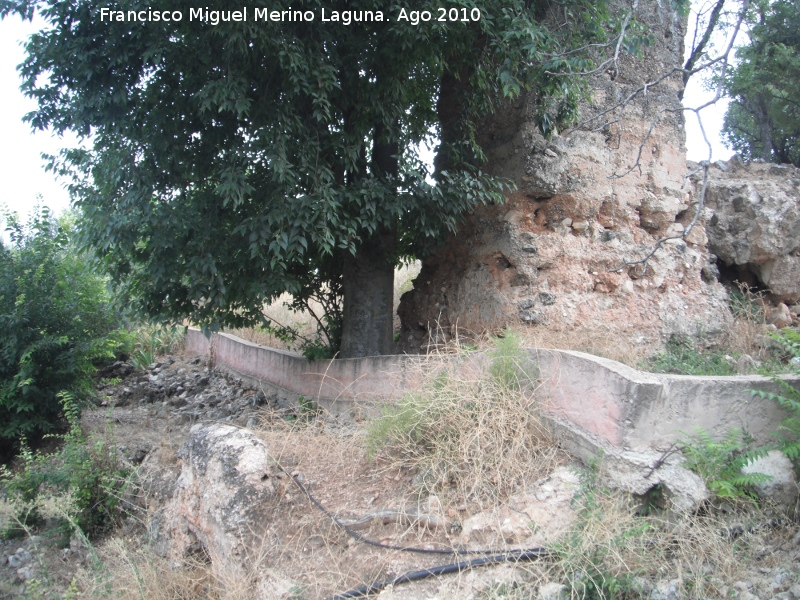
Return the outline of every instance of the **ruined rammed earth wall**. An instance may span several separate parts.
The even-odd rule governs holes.
[[[609,272],[625,260],[642,257],[660,237],[683,230],[694,216],[697,195],[683,181],[687,172],[684,121],[679,95],[683,85],[679,73],[637,95],[622,111],[617,111],[583,129],[563,132],[545,140],[532,120],[533,97],[526,97],[494,118],[482,131],[489,172],[512,179],[518,188],[502,206],[481,207],[468,217],[458,234],[425,261],[412,291],[402,297],[400,311],[403,327],[401,347],[412,352],[428,342],[430,332],[458,329],[480,332],[522,322],[541,327],[589,327],[613,333],[630,334],[632,341],[644,344],[662,340],[672,333],[715,333],[729,317],[724,288],[714,279],[702,219],[684,240],[667,243],[650,259],[647,269],[632,266],[618,273]],[[654,42],[640,58],[623,57],[617,76],[612,69],[593,77],[594,101],[582,109],[582,119],[598,114],[682,62],[685,21],[666,3],[646,2],[638,17],[648,21]]]

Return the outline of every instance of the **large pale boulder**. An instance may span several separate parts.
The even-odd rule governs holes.
[[[792,462],[780,451],[772,450],[765,456],[751,462],[742,469],[742,473],[749,474],[759,473],[769,476],[770,480],[756,486],[759,497],[771,500],[789,514],[794,514],[800,501],[800,490]]]
[[[251,431],[227,425],[213,424],[206,426],[196,425],[179,454],[182,461],[182,468],[173,494],[161,513],[155,516],[154,521],[158,526],[159,535],[167,546],[167,553],[179,559],[190,553],[203,552],[210,558],[214,569],[221,578],[236,577],[251,577],[258,566],[258,550],[264,530],[269,523],[277,492],[273,479],[276,467],[264,443]]]
[[[735,268],[744,280],[749,274],[766,286],[778,300],[791,304],[800,300],[800,170],[792,166],[761,163],[743,164],[735,160],[712,166],[709,170],[707,205],[713,213],[706,226],[710,249],[724,265]]]

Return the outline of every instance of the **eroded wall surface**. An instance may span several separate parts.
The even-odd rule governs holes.
[[[402,324],[401,349],[412,352],[427,344],[430,337],[457,328],[478,333],[521,322],[536,327],[586,327],[627,335],[642,345],[665,340],[671,333],[710,334],[721,331],[730,317],[724,289],[715,279],[702,218],[685,239],[666,243],[650,259],[645,270],[638,265],[611,272],[625,261],[643,257],[661,237],[682,232],[695,216],[697,193],[687,175],[684,121],[679,95],[683,82],[677,73],[643,91],[644,83],[651,82],[682,62],[685,21],[665,3],[647,2],[639,16],[650,23],[654,42],[641,58],[623,57],[618,74],[614,68],[593,77],[594,103],[583,107],[581,119],[588,119],[634,95],[628,104],[576,129],[544,138],[533,121],[533,95],[507,108],[484,127],[482,141],[490,162],[485,167],[493,174],[513,179],[517,187],[502,206],[481,207],[472,213],[456,235],[425,261],[412,291],[403,296],[400,308]]]

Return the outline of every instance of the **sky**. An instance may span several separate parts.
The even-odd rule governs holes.
[[[69,207],[69,196],[63,181],[58,181],[54,174],[46,172],[41,154],[56,154],[60,148],[76,146],[77,140],[73,137],[60,138],[48,132],[32,132],[30,125],[22,121],[23,116],[35,108],[35,103],[19,91],[20,79],[15,67],[23,61],[24,53],[20,43],[41,27],[41,22],[27,23],[14,15],[0,21],[0,206],[4,205],[24,217],[39,202],[58,212]],[[725,147],[718,138],[726,105],[722,102],[703,111],[703,122],[713,146],[713,160],[726,160],[733,152]],[[708,148],[704,142],[693,113],[686,113],[686,124],[688,159],[703,160],[708,158]],[[712,94],[703,91],[701,79],[691,79],[684,97],[685,106],[699,106]]]
[[[75,137],[61,139],[46,132],[33,133],[29,124],[22,122],[22,117],[36,107],[32,100],[25,98],[19,90],[20,79],[15,67],[23,61],[24,53],[19,43],[41,27],[39,23],[25,23],[16,15],[0,21],[0,203],[23,216],[38,202],[37,196],[41,195],[43,204],[58,212],[69,206],[69,196],[62,183],[58,182],[52,173],[45,172],[41,153],[55,154],[63,147],[76,145]]]

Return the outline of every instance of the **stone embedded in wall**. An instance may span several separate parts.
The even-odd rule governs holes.
[[[705,213],[687,234],[697,206],[697,194],[690,182],[686,182],[685,138],[680,100],[681,78],[676,73],[601,121],[545,139],[534,123],[535,96],[515,101],[484,124],[479,135],[488,159],[487,172],[514,180],[518,190],[508,195],[504,205],[477,208],[445,246],[424,261],[413,290],[401,298],[401,349],[413,352],[426,345],[430,336],[455,329],[479,333],[517,323],[555,328],[596,327],[611,335],[622,334],[644,346],[663,341],[671,334],[712,334],[723,331],[730,317],[726,292],[717,280],[714,264],[706,246]],[[582,107],[581,119],[590,118],[682,62],[685,21],[666,3],[645,3],[637,17],[648,22],[655,42],[641,58],[623,57],[618,77],[605,72],[593,78],[593,104]],[[664,243],[646,264],[611,272],[626,261],[645,257],[660,237],[678,234],[686,237]]]
[[[777,300],[792,304],[800,300],[800,170],[790,165],[776,165],[756,162],[746,165],[733,158],[730,162],[710,166],[706,206],[713,212],[706,226],[709,239],[709,248],[725,266],[736,268],[738,276],[746,280],[748,274],[756,279],[750,283],[760,283],[767,287]]]

